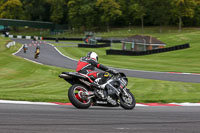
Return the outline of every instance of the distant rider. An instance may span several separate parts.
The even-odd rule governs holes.
[[[35,54],[35,58],[37,58],[39,56],[40,52],[40,46],[37,46],[36,49]]]
[[[24,43],[23,48],[25,54],[28,49],[28,45],[26,44],[25,44]]]

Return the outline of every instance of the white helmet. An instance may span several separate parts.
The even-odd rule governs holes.
[[[98,60],[98,55],[94,52],[88,52],[87,57],[95,59],[97,62]]]

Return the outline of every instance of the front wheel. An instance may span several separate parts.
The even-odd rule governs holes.
[[[128,96],[123,93],[121,93],[120,98],[120,103],[121,107],[123,107],[125,109],[130,110],[134,108],[136,104],[136,101],[133,94],[129,91],[127,91]]]
[[[82,109],[86,109],[90,107],[92,102],[90,98],[88,98],[88,91],[86,87],[82,85],[78,84],[74,84],[76,85],[71,86],[68,91],[68,96],[71,103],[76,107]]]

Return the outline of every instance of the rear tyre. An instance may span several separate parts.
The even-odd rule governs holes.
[[[136,101],[133,94],[129,91],[127,91],[128,95],[129,96],[126,96],[123,94],[120,95],[120,103],[121,107],[125,109],[130,110],[134,108],[136,104]]]
[[[92,100],[88,98],[88,91],[86,87],[82,85],[78,84],[74,84],[76,85],[71,86],[68,91],[68,97],[71,103],[77,108],[82,109],[86,109],[90,107],[92,102]]]

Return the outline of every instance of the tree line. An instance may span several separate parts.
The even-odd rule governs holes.
[[[57,24],[67,24],[71,28],[87,30],[98,29],[96,30],[105,29],[109,31],[110,27],[115,27],[136,26],[140,25],[143,31],[144,26],[160,26],[160,27],[168,25],[173,26],[179,26],[180,31],[183,26],[200,26],[200,0],[0,0],[0,18],[16,19],[20,19],[36,21],[49,21],[53,22]]]

